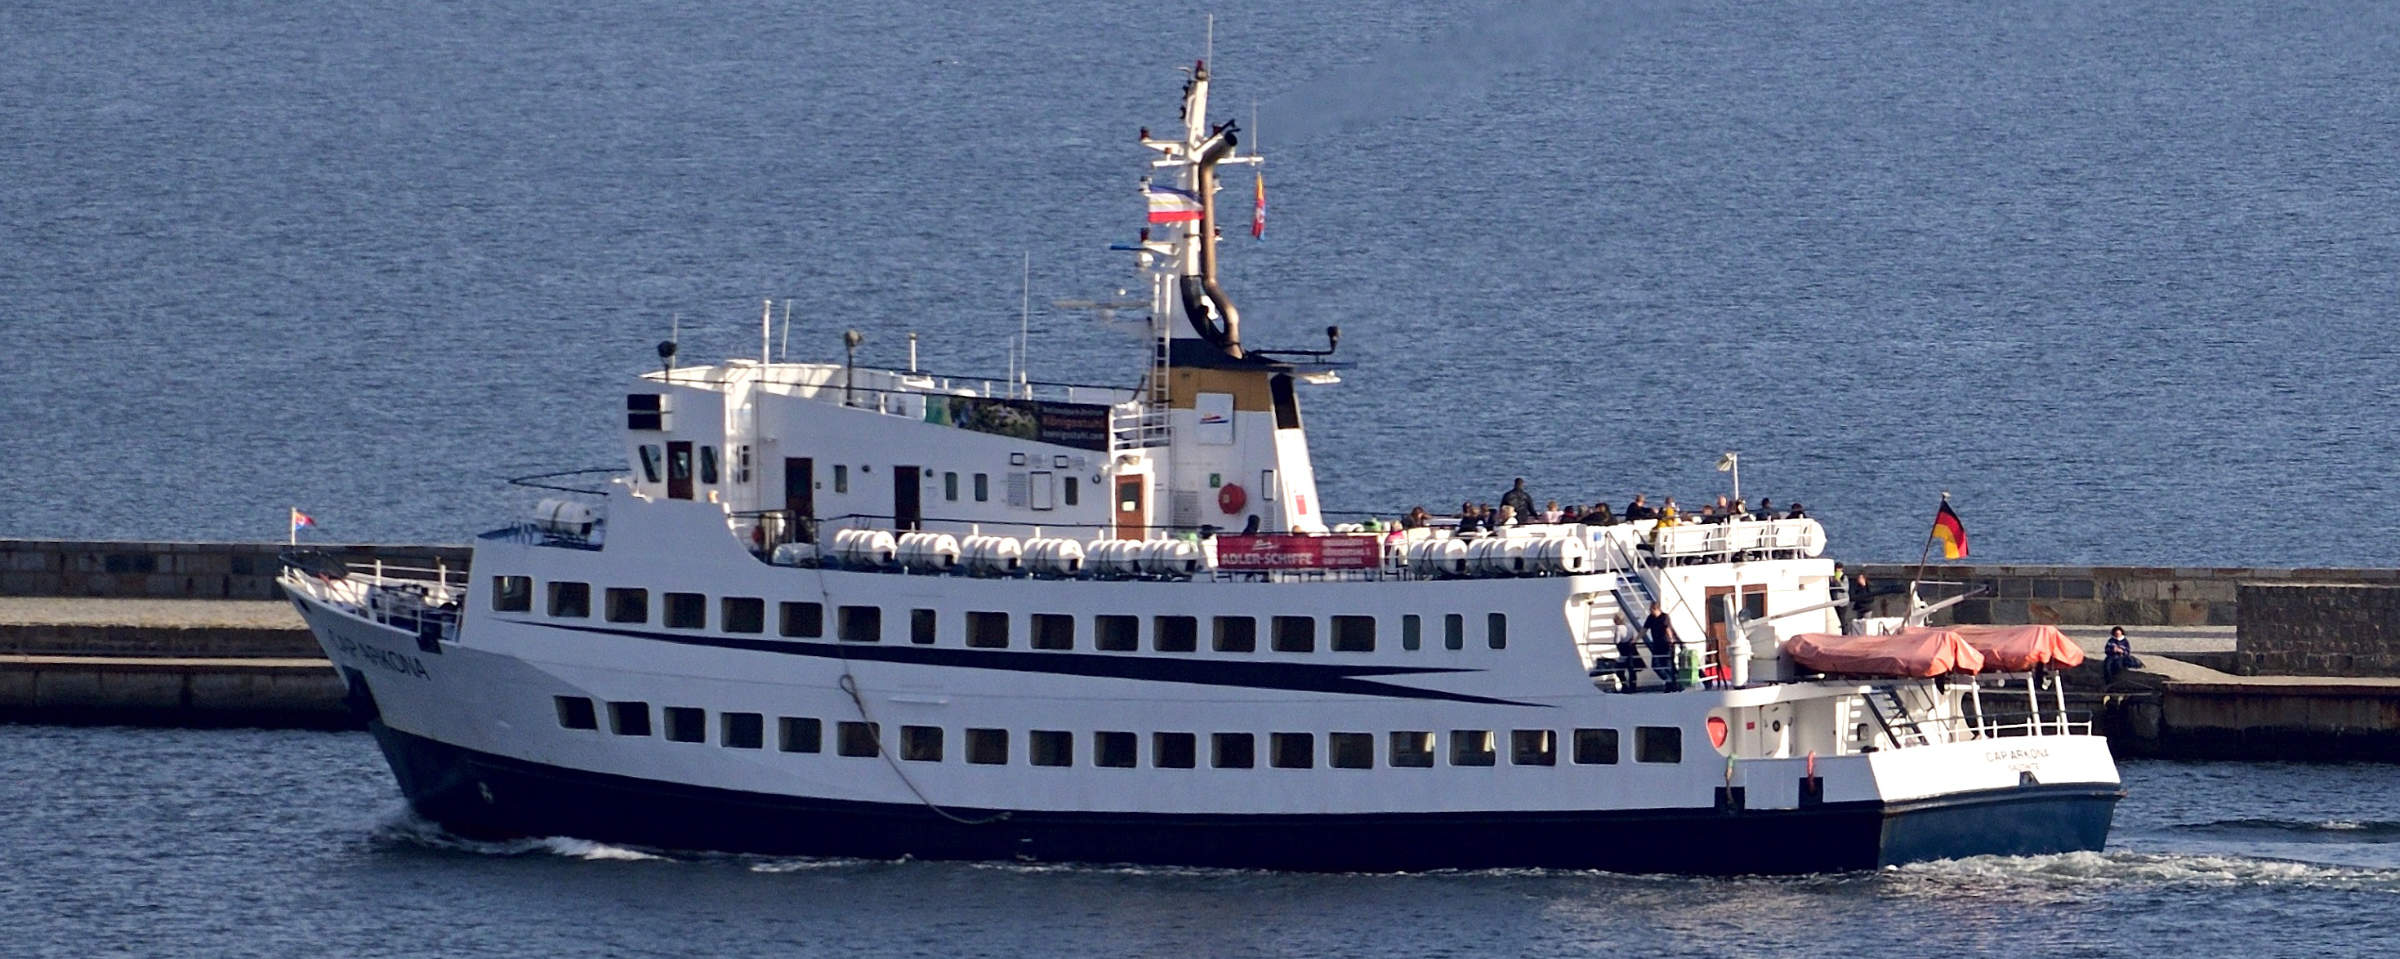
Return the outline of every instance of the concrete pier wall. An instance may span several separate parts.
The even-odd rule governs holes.
[[[322,659],[222,659],[65,656],[0,656],[0,722],[149,725],[184,727],[256,726],[336,729],[358,727],[344,706],[344,686],[337,673]]]
[[[213,599],[280,599],[274,584],[282,543],[234,543],[0,540],[0,596],[87,596]],[[364,562],[379,560],[397,565],[430,567],[440,563],[464,569],[470,553],[466,547],[374,544],[302,544],[343,559]]]
[[[2400,676],[2400,586],[2326,583],[2244,583],[2239,590],[2239,620],[2235,658],[2238,672],[2310,676]]]
[[[1938,563],[1925,567],[1925,581],[1955,585],[1928,587],[1924,593],[1934,599],[1982,586],[1985,592],[1948,610],[1949,623],[2027,623],[2144,626],[2239,626],[2240,589],[2244,583],[2303,583],[2315,585],[2400,585],[2400,569],[2296,569],[2265,567],[2141,567],[2117,566],[1973,565]],[[1864,564],[1857,567],[1877,588],[1901,592],[1919,568],[1912,564]],[[1883,598],[1892,615],[1901,611],[1895,595]]]

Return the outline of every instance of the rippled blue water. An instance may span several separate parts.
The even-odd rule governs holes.
[[[1826,955],[1909,957],[1956,953],[2146,957],[2172,945],[2208,955],[2360,955],[2400,921],[2400,827],[2389,802],[2390,766],[2127,763],[2117,829],[2107,853],[1939,863],[1878,872],[1803,878],[1710,880],[1544,871],[1312,876],[1233,871],[874,862],[665,855],[562,838],[501,845],[454,840],[407,816],[364,734],[13,727],[0,730],[1,926],[7,955],[724,955],[1155,956]]]
[[[1170,124],[1178,74],[1215,12],[1221,113],[1259,121],[1273,216],[1267,242],[1231,244],[1229,283],[1254,339],[1309,346],[1334,322],[1359,370],[1307,398],[1327,503],[1356,510],[1493,498],[1518,474],[1544,499],[1719,493],[1718,451],[1743,450],[1746,492],[1814,506],[1847,556],[1913,556],[1940,491],[1953,491],[1981,560],[2390,565],[2400,366],[2388,330],[2400,274],[2400,8],[2370,2],[1630,3],[1468,5],[1036,4],[401,2],[76,4],[27,0],[0,12],[0,536],[276,538],[286,505],[309,507],[330,539],[457,540],[500,521],[503,476],[610,460],[611,392],[679,317],[689,358],[755,352],[759,300],[796,299],[795,356],[834,357],[839,329],[861,328],[869,360],[896,362],[912,329],[936,369],[999,371],[1016,318],[1019,256],[1031,255],[1034,301],[1105,294],[1132,277],[1106,246],[1138,228],[1136,126]],[[1133,380],[1136,343],[1047,309],[1033,317],[1037,376]]]

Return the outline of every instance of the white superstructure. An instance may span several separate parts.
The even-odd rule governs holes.
[[[829,364],[734,362],[643,374],[625,394],[626,472],[478,540],[469,577],[291,567],[283,582],[346,678],[412,804],[469,835],[561,834],[674,847],[852,855],[1133,861],[1313,868],[1545,865],[1706,872],[1829,870],[1943,856],[2098,848],[2118,789],[2107,747],[2031,676],[1838,680],[1804,675],[1779,652],[1789,636],[1836,631],[1821,530],[1813,520],[1512,527],[1486,536],[1330,525],[1316,493],[1299,406],[1300,386],[1331,371],[1331,351],[1253,351],[1214,262],[1216,169],[1242,162],[1233,125],[1207,123],[1208,74],[1193,67],[1176,136],[1144,136],[1152,226],[1134,252],[1151,290],[1152,363],[1131,388],[1051,386]],[[1634,632],[1655,607],[1682,641],[1648,652]]]

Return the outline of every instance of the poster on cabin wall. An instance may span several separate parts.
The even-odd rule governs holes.
[[[1234,441],[1234,396],[1229,393],[1200,392],[1195,395],[1196,443],[1203,445],[1232,445]]]
[[[1064,446],[1105,452],[1108,448],[1109,406],[1045,401],[952,396],[928,398],[925,421],[959,428]]]

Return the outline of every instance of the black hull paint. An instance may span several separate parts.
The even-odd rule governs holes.
[[[1302,815],[1199,815],[1028,812],[948,809],[951,819],[921,805],[829,801],[726,790],[570,770],[465,750],[375,724],[371,725],[409,801],[420,814],[463,836],[488,839],[559,835],[655,848],[842,857],[1162,864],[1320,871],[1410,871],[1452,868],[1539,867],[1712,874],[1833,872],[1980,854],[2045,854],[2102,848],[2119,791],[2108,784],[2034,786],[1906,803],[1835,803],[1804,810],[1730,812],[1706,809],[1529,813]]]

